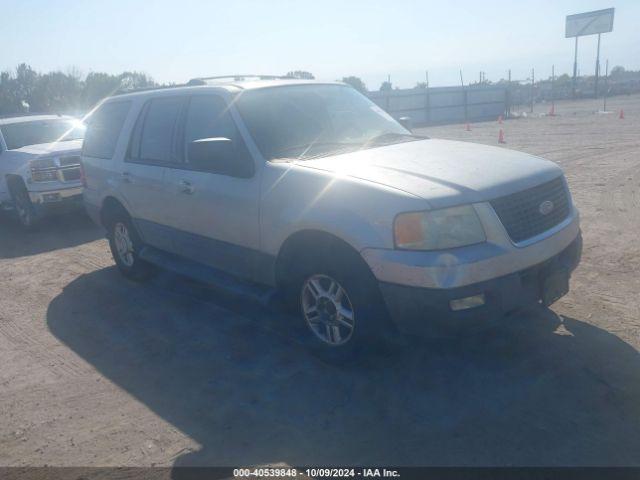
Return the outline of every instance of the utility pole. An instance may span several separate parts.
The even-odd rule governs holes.
[[[600,55],[600,45],[601,35],[599,32],[598,36],[597,45],[597,53],[595,71],[595,98],[599,97],[598,96],[598,86],[600,67],[599,61]]]
[[[530,113],[533,113],[534,93],[534,70],[532,67],[531,74],[531,82],[530,101]]]
[[[578,44],[578,36],[576,36],[575,39],[575,43],[574,62],[573,71],[572,92],[572,98],[575,99],[576,92],[577,72],[577,66]]]
[[[430,103],[429,80],[429,73],[427,69],[425,72],[426,87],[425,94],[425,108],[426,110],[425,115],[425,119],[428,125],[429,124],[431,123],[431,108]]]
[[[555,67],[556,66],[552,65],[552,69],[551,88],[551,100],[552,106],[551,110],[555,115]]]
[[[511,86],[511,69],[509,69],[508,72],[508,80],[506,92],[505,97],[506,97],[505,101],[506,105],[505,111],[506,109],[506,118],[510,118],[511,114],[511,105],[512,101]]]
[[[609,63],[607,58],[606,62],[605,73],[605,90],[603,98],[603,111],[607,111],[606,109],[608,89],[608,67]]]
[[[388,74],[387,85],[388,86],[387,90],[385,94],[386,102],[386,111],[388,112],[390,108],[390,104],[391,84],[391,78],[390,74]]]
[[[464,109],[464,115],[465,123],[468,123],[468,93],[466,88],[464,88],[464,83],[462,74],[462,70],[460,68],[460,77],[461,85],[463,89]]]

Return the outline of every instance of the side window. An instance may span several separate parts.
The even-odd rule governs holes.
[[[131,144],[130,158],[145,161],[160,163],[180,163],[182,159],[181,153],[177,147],[176,139],[178,122],[185,99],[184,97],[166,97],[151,100],[143,109],[141,116],[135,128]]]
[[[210,95],[206,96],[195,96],[191,97],[185,125],[185,147],[192,141],[200,139],[216,137],[225,137],[235,141],[236,139],[236,127],[224,101],[219,97]]]
[[[112,159],[121,130],[130,108],[131,102],[127,101],[125,102],[110,102],[99,107],[97,111],[92,114],[88,121],[88,125],[83,143],[82,155],[86,156],[107,159]]]
[[[235,164],[235,167],[227,164],[228,169],[218,163],[218,173],[225,173],[249,178],[253,173],[253,162],[248,151],[224,100],[220,97],[212,95],[194,95],[190,99],[185,121],[183,151],[184,157],[192,167],[198,168],[189,161],[189,147],[192,142],[199,140],[217,138],[225,138],[231,140],[232,144],[231,156],[227,161]],[[215,165],[211,171],[216,170]]]

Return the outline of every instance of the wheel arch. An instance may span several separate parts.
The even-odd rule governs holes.
[[[9,191],[16,186],[21,186],[25,188],[26,190],[26,184],[23,177],[21,175],[13,174],[6,174],[5,177],[6,184]]]
[[[295,263],[296,259],[308,252],[313,252],[313,256],[319,256],[331,251],[331,254],[336,256],[341,260],[345,261],[350,259],[358,263],[373,277],[373,273],[366,262],[355,247],[346,241],[339,237],[326,231],[313,229],[303,229],[295,232],[288,236],[280,247],[275,263],[275,280],[278,287],[285,286],[288,275]]]
[[[102,204],[100,210],[100,222],[103,227],[108,228],[109,223],[116,213],[124,213],[131,218],[131,216],[125,206],[118,199],[113,196],[109,195],[103,199]]]

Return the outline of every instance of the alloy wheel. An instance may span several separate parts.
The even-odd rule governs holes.
[[[118,256],[125,266],[132,267],[134,262],[134,254],[133,243],[131,239],[129,231],[126,225],[120,222],[117,222],[114,227],[114,240]]]
[[[345,289],[334,279],[327,275],[317,274],[308,278],[303,285],[301,295],[302,312],[308,326],[317,338],[326,344],[332,346],[338,346],[346,344],[353,335],[355,324],[355,314],[353,306]]]

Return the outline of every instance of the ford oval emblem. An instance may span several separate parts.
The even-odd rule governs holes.
[[[554,208],[554,204],[551,200],[546,200],[539,205],[539,211],[542,215],[546,215],[552,212]]]

